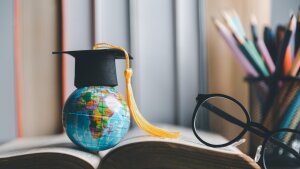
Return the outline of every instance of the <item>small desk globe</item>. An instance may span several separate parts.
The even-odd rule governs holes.
[[[113,147],[120,142],[120,141],[126,134],[130,125],[130,116],[127,104],[122,95],[118,92],[116,87],[100,86],[92,86],[80,88],[74,91],[67,100],[64,106],[63,113],[63,125],[68,136],[74,143],[83,148],[92,151],[99,151],[108,149]]]

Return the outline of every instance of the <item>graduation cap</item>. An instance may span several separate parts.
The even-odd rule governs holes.
[[[79,88],[90,86],[118,86],[116,71],[115,59],[125,59],[124,52],[117,49],[100,49],[98,50],[86,50],[70,51],[52,52],[52,54],[60,54],[64,53],[72,55],[75,59],[75,76],[74,85]],[[134,59],[130,56],[129,57],[130,59]]]
[[[115,59],[126,59],[126,65],[124,73],[125,78],[126,82],[126,93],[127,97],[128,107],[133,118],[139,127],[153,136],[164,138],[178,138],[181,134],[178,132],[170,132],[159,128],[153,125],[146,120],[139,111],[135,101],[132,89],[131,82],[132,69],[130,67],[129,59],[133,59],[132,58],[125,49],[121,47],[106,43],[99,43],[94,45],[93,49],[98,49],[96,50],[67,51],[57,52],[53,52],[53,54],[59,54],[66,53],[72,55],[75,59],[75,87],[80,88],[90,86],[115,86],[118,84],[117,81]]]

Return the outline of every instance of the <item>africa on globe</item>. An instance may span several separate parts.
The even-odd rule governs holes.
[[[67,100],[63,109],[63,126],[68,136],[74,143],[83,148],[93,151],[105,150],[111,148],[120,142],[122,138],[126,135],[130,125],[130,115],[126,101],[122,95],[117,91],[117,87],[101,86],[92,86],[80,88],[74,91]]]

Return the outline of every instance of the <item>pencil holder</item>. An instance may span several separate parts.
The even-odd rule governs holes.
[[[300,77],[294,77],[286,76],[278,78],[272,77],[246,77],[245,80],[249,86],[249,110],[252,121],[262,124],[270,133],[281,128],[299,129],[300,113]],[[250,134],[249,152],[251,155],[255,155],[258,146],[263,143],[263,138],[253,134]],[[286,133],[282,133],[275,137],[282,137],[283,142],[289,145],[297,143],[300,146],[300,138],[298,135],[294,136],[294,134]],[[275,161],[280,155],[280,148],[275,151],[274,152],[274,148],[269,156]]]

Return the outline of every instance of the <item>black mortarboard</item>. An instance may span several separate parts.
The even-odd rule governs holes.
[[[115,59],[125,59],[124,53],[122,51],[115,49],[98,49],[96,50],[88,50],[70,51],[54,52],[51,54],[59,54],[66,53],[72,55],[75,59],[75,76],[74,85],[78,88],[89,86],[118,86],[116,71]],[[133,58],[129,55],[130,59]]]

